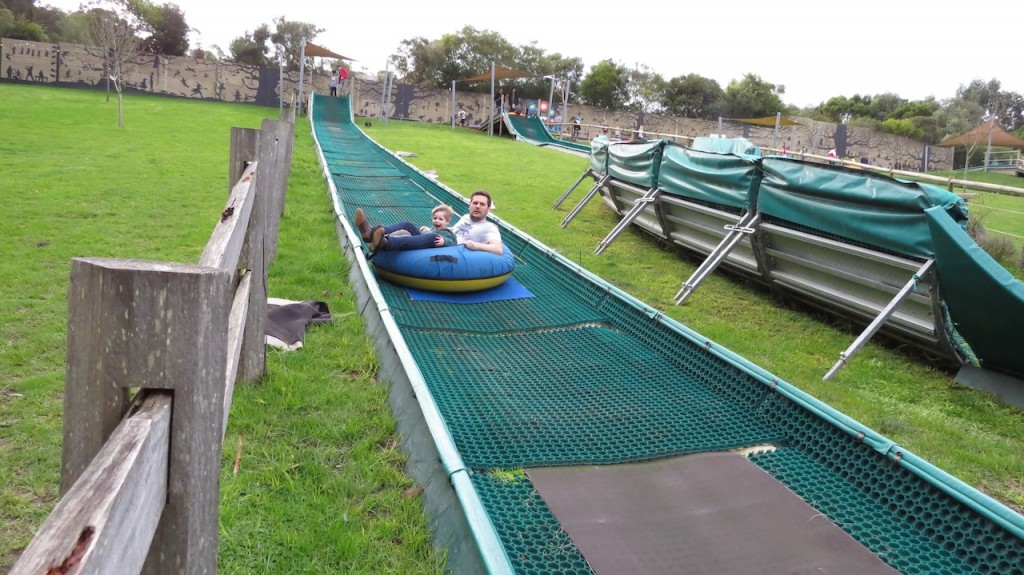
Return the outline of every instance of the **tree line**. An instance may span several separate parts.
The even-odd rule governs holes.
[[[1008,130],[1024,138],[1024,96],[1001,88],[999,80],[972,80],[949,99],[906,100],[895,93],[840,95],[814,107],[800,108],[784,103],[785,87],[749,73],[723,87],[715,80],[692,74],[667,79],[644,64],[629,67],[608,58],[584,70],[582,58],[547,52],[535,44],[513,45],[499,33],[467,26],[436,39],[418,37],[402,41],[388,63],[402,82],[446,89],[452,84],[490,69],[491,64],[528,72],[532,76],[505,82],[524,98],[547,98],[555,89],[562,101],[600,107],[608,110],[666,114],[701,119],[766,117],[778,114],[804,117],[896,134],[934,144],[947,136],[963,133],[989,118]],[[298,68],[301,42],[311,41],[325,30],[309,23],[277,18],[233,39],[225,52],[219,46],[189,51],[188,35],[193,32],[183,11],[174,3],[155,4],[147,0],[96,0],[71,13],[48,6],[35,6],[35,0],[0,0],[0,36],[44,42],[96,43],[89,33],[91,22],[98,18],[114,18],[135,34],[139,51],[180,56],[189,53],[195,57],[258,66],[282,65],[291,71]],[[488,92],[490,83],[460,84],[458,90]]]

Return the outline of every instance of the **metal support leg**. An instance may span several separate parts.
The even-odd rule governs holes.
[[[559,197],[552,207],[553,209],[557,209],[564,201],[576,188],[587,177],[595,174],[592,169],[588,168],[570,188]]]
[[[646,209],[647,204],[651,203],[657,200],[661,193],[657,188],[652,188],[645,194],[636,200],[630,211],[600,243],[594,253],[599,255]]]
[[[686,281],[674,297],[676,305],[681,305],[696,289],[718,266],[744,237],[756,231],[756,226],[760,220],[760,215],[757,211],[746,214],[736,225],[724,226],[728,232],[724,238]]]
[[[570,212],[563,220],[561,224],[561,228],[565,228],[569,223],[598,192],[608,179],[611,176],[605,175],[598,181],[588,193]]]
[[[907,297],[917,285],[918,281],[928,273],[934,264],[934,260],[928,259],[917,271],[875,319],[871,323],[854,341],[846,350],[841,353],[839,359],[823,377],[825,381],[830,380],[863,346],[880,328],[885,321],[892,315],[899,303]]]

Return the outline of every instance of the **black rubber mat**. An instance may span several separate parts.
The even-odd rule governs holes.
[[[892,574],[897,572],[836,525],[742,455],[731,452],[712,452],[622,465],[535,468],[525,470],[533,485],[596,574],[728,574],[732,575],[795,574]]]

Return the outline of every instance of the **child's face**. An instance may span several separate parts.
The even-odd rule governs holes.
[[[448,220],[446,216],[443,211],[437,211],[432,214],[432,221],[434,228],[438,230],[443,229],[448,226]]]

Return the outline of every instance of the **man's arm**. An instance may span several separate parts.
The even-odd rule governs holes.
[[[465,243],[467,249],[473,250],[486,251],[498,255],[503,255],[503,245],[500,239],[492,240],[486,243],[481,242],[469,241]]]

